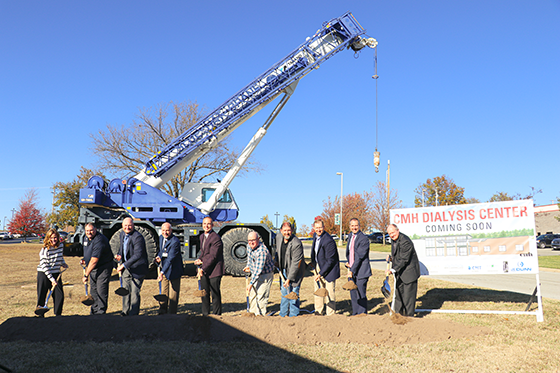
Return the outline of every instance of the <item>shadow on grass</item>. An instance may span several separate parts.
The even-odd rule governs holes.
[[[262,341],[222,322],[218,318],[186,315],[177,315],[124,317],[109,315],[51,317],[47,318],[19,317],[9,319],[0,325],[0,345],[4,353],[2,363],[14,370],[30,372],[70,371],[88,371],[75,365],[73,370],[65,368],[88,361],[84,354],[85,350],[102,351],[103,359],[89,357],[90,363],[97,364],[97,368],[89,367],[93,371],[147,371],[149,367],[161,371],[242,372],[284,372],[295,371],[318,372],[338,372],[329,367],[302,357]],[[43,353],[47,347],[56,349],[52,355]],[[181,354],[176,353],[179,349],[183,350]],[[34,350],[38,352],[29,354]]]
[[[522,312],[531,299],[530,295],[514,292],[488,289],[470,288],[436,288],[428,291],[422,296],[417,299],[417,309],[441,309],[446,302],[465,303],[478,303],[487,305],[501,303],[517,304]],[[425,315],[423,313],[418,316]]]

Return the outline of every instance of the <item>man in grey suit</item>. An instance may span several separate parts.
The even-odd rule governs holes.
[[[304,276],[305,267],[303,251],[303,246],[301,242],[293,233],[292,225],[288,222],[284,222],[281,227],[282,239],[277,239],[276,260],[277,265],[286,282],[281,283],[281,292],[280,317],[288,316],[293,317],[299,315],[299,309],[300,305],[299,296],[300,287]],[[292,292],[298,295],[298,299],[287,299],[285,296]]]
[[[386,260],[392,261],[392,269],[387,271],[387,275],[392,271],[396,278],[396,285],[394,303],[394,311],[404,316],[414,316],[417,293],[417,286],[420,273],[419,261],[413,244],[409,237],[401,233],[395,224],[391,224],[387,227],[387,231],[392,241],[391,254]]]

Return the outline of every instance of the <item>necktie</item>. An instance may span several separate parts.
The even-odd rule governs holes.
[[[350,256],[349,260],[349,264],[351,267],[354,263],[355,256],[354,249],[354,244],[356,235],[354,234],[353,233],[351,240],[349,250],[349,256]]]
[[[125,235],[123,243],[123,248],[124,258],[125,262],[128,258],[128,246],[129,236],[127,235]]]

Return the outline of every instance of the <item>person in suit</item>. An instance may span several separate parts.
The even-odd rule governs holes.
[[[141,233],[135,230],[133,219],[127,216],[122,223],[122,230],[120,234],[120,246],[116,259],[119,263],[117,267],[117,272],[122,273],[123,287],[130,292],[122,298],[122,309],[121,316],[138,315],[140,308],[140,292],[145,277],[148,272],[148,261],[145,240]]]
[[[301,242],[293,233],[292,225],[288,222],[284,222],[281,227],[282,238],[277,240],[277,249],[275,255],[276,263],[286,282],[281,283],[281,293],[280,316],[283,317],[287,316],[294,317],[299,315],[299,309],[300,305],[299,296],[300,287],[304,276],[305,267],[303,251],[303,246]],[[284,297],[292,292],[297,293],[298,299],[288,299]]]
[[[198,266],[198,274],[201,280],[201,289],[205,291],[206,295],[202,299],[202,315],[207,316],[210,312],[210,299],[212,302],[212,313],[220,316],[222,312],[221,291],[220,287],[222,278],[224,271],[223,244],[221,238],[213,229],[213,220],[209,216],[203,219],[202,227],[204,231],[200,236],[200,247],[199,258],[195,260],[194,264]]]
[[[396,278],[396,285],[394,303],[394,311],[404,316],[414,316],[417,293],[418,278],[420,277],[420,270],[419,261],[413,243],[409,237],[401,233],[395,224],[391,224],[387,227],[387,231],[391,239],[391,255],[386,259],[392,262],[392,269],[387,270],[387,275],[392,271]]]
[[[328,296],[324,297],[314,296],[315,312],[318,315],[322,315],[326,309],[326,315],[333,315],[336,311],[335,284],[340,275],[339,255],[335,242],[329,233],[324,230],[324,223],[321,219],[314,222],[314,234],[311,252],[311,268],[315,268],[314,287],[315,292],[319,288],[316,282],[321,281],[324,285],[328,292]]]
[[[155,259],[157,263],[161,266],[161,270],[158,275],[158,279],[162,284],[162,294],[168,296],[166,300],[160,302],[160,306],[158,314],[163,314],[168,313],[173,314],[177,313],[178,302],[180,290],[181,278],[183,271],[183,264],[179,239],[173,234],[171,224],[167,222],[162,224],[161,228],[160,245],[160,249]]]
[[[248,235],[248,242],[247,265],[243,272],[250,273],[251,279],[245,290],[249,297],[249,312],[258,315],[265,316],[266,314],[268,301],[274,273],[274,264],[271,253],[265,245],[260,242],[257,232],[251,231]]]
[[[350,221],[350,227],[351,233],[349,237],[346,252],[347,261],[346,266],[348,269],[348,278],[352,280],[358,288],[350,291],[352,307],[352,315],[367,314],[367,298],[366,294],[367,288],[367,282],[372,274],[369,257],[369,239],[360,229],[360,221],[353,217]]]
[[[86,266],[82,282],[86,285],[89,279],[90,285],[90,292],[94,302],[91,306],[90,311],[91,314],[105,314],[108,306],[108,300],[109,284],[113,269],[113,254],[108,240],[103,234],[98,232],[96,228],[91,222],[85,225],[85,231],[86,237],[83,244],[84,250],[84,257],[81,261],[81,265]]]

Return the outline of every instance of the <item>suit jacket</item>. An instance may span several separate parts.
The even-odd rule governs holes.
[[[160,249],[157,255],[161,260],[162,271],[165,276],[168,280],[173,280],[182,276],[183,270],[183,266],[180,243],[179,239],[175,236],[172,233],[167,240],[165,246],[163,245],[164,237],[160,235]]]
[[[285,263],[286,275],[287,273],[286,279],[290,281],[292,286],[300,286],[303,278],[304,277],[305,267],[303,251],[303,246],[300,240],[296,236],[292,235],[286,248],[286,252],[284,254],[284,258],[280,258],[281,252],[281,247],[284,237],[280,235],[277,239],[276,245],[278,246],[275,254],[277,263],[278,262],[280,266],[282,262]]]
[[[144,238],[141,233],[136,230],[130,235],[128,242],[128,251],[127,260],[122,263],[130,272],[133,277],[138,278],[143,278],[148,272],[148,263],[146,247]],[[120,245],[118,254],[121,255],[124,261],[124,248],[123,244],[126,233],[121,230],[120,237]]]
[[[392,242],[391,252],[392,260],[392,267],[395,271],[395,275],[402,280],[403,283],[410,283],[416,281],[420,276],[420,270],[419,261],[413,244],[409,237],[399,232],[399,236],[397,240]]]
[[[356,234],[354,245],[354,262],[350,269],[352,273],[354,278],[359,279],[365,278],[369,278],[372,274],[369,257],[369,240],[367,236],[360,231],[359,230]],[[349,262],[350,254],[350,245],[352,238],[355,234],[351,233],[348,238],[348,241],[346,251],[346,256]]]
[[[210,278],[218,277],[224,275],[224,268],[223,245],[221,238],[215,231],[211,231],[206,239],[204,231],[200,236],[200,248],[199,258],[203,263],[201,267],[205,274]]]
[[[320,237],[319,244],[317,248],[317,254],[315,253],[316,249],[317,236],[315,233],[314,236],[311,251],[311,264],[314,269],[317,263],[320,268],[320,274],[326,281],[330,282],[334,281],[340,277],[340,263],[338,251],[336,244],[331,235],[324,231]]]

